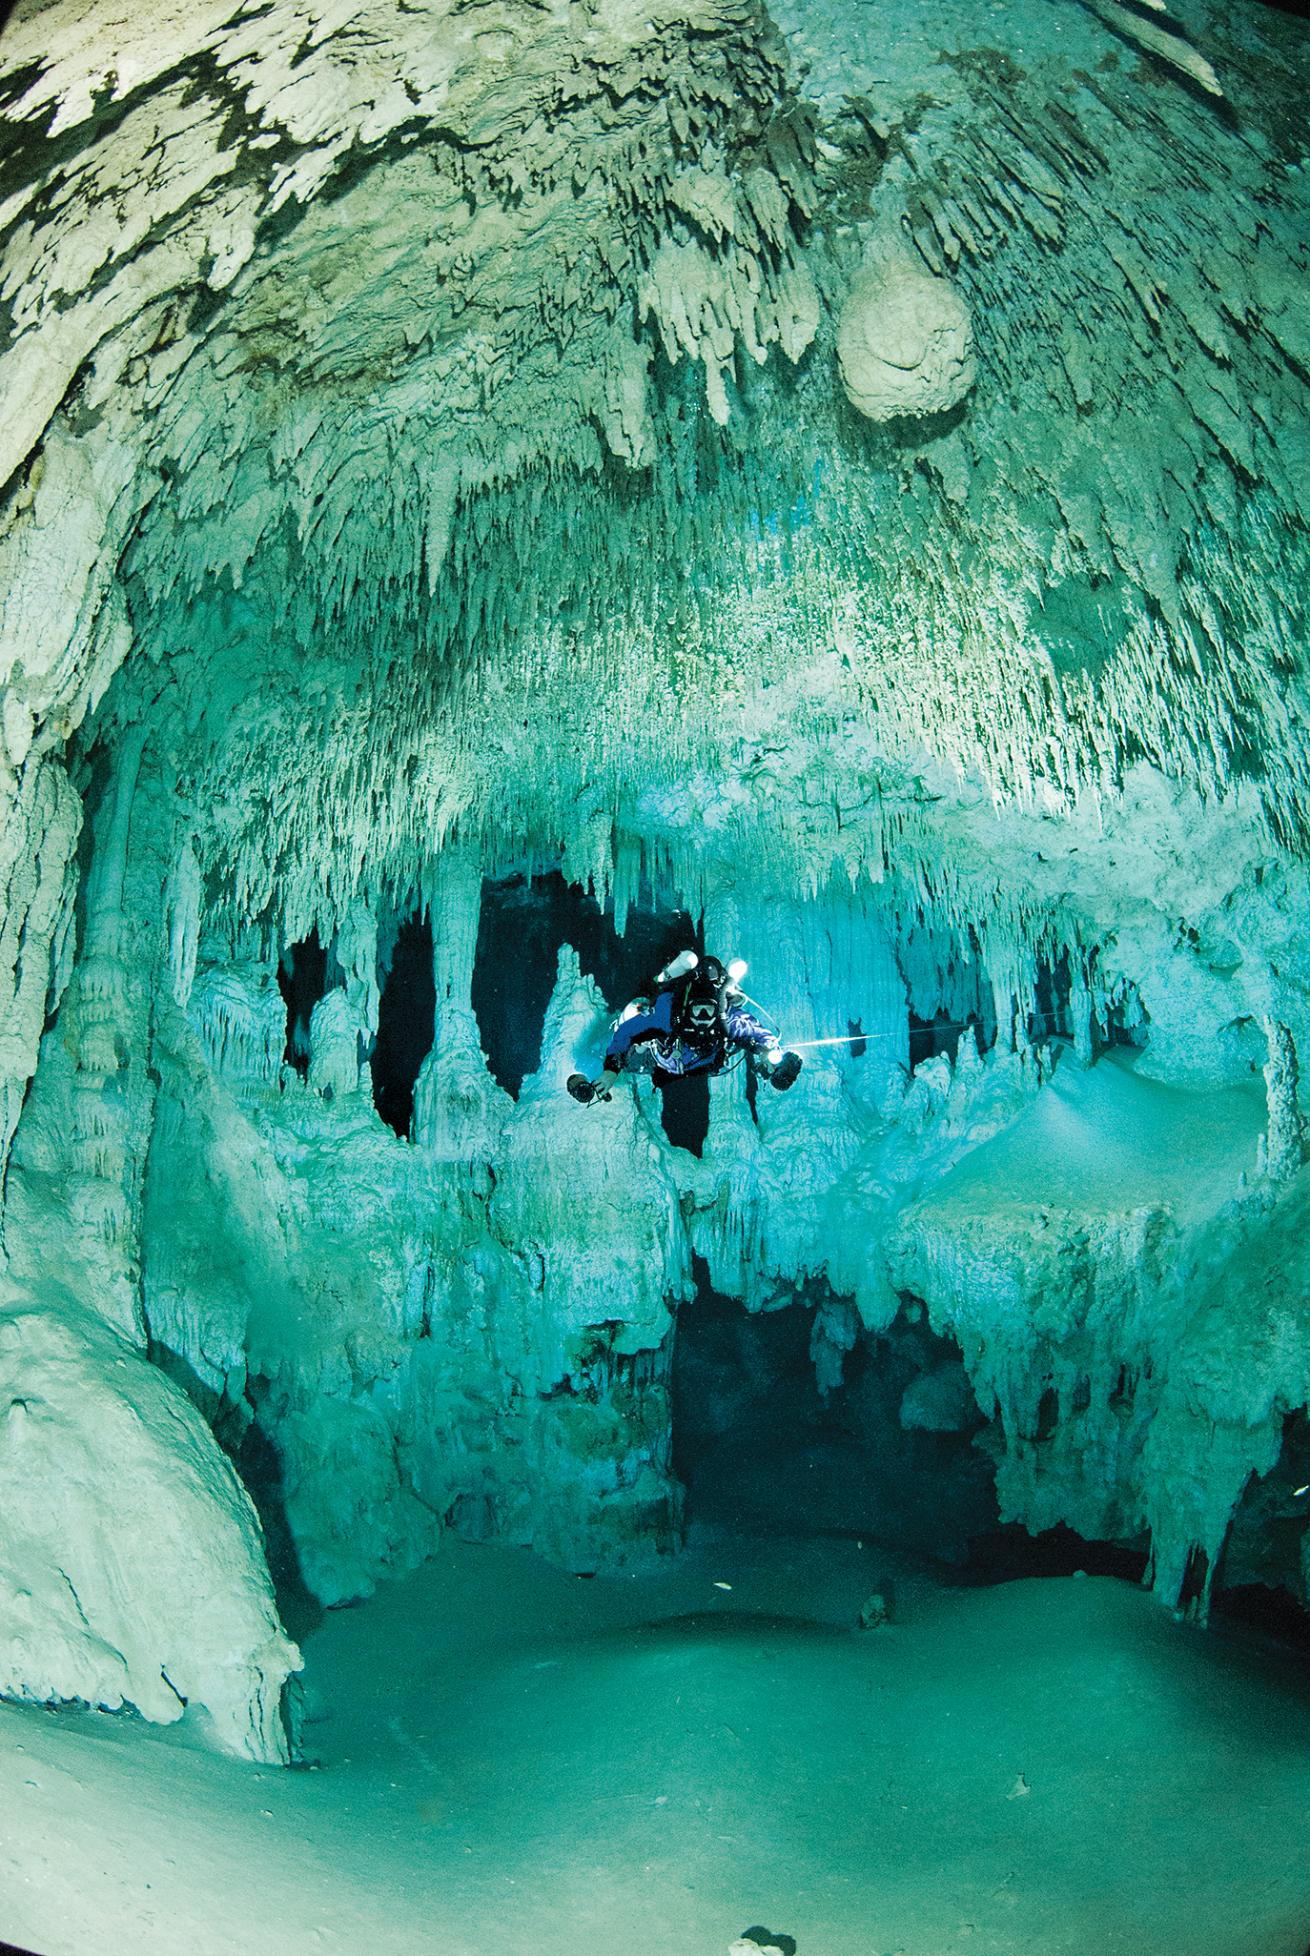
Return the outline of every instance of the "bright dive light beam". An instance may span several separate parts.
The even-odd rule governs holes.
[[[802,1041],[789,1042],[788,1049],[793,1051],[832,1046],[840,1044],[890,1038],[894,1035],[882,1033],[861,1033]]]

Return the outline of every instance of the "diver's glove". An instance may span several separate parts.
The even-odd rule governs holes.
[[[791,1087],[801,1071],[803,1062],[799,1054],[793,1051],[785,1051],[771,1069],[769,1075],[770,1082],[778,1091],[784,1091]]]

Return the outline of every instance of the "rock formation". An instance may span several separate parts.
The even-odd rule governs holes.
[[[974,382],[971,321],[962,301],[946,279],[929,274],[906,253],[898,253],[888,262],[873,261],[862,268],[843,306],[838,328],[837,351],[843,386],[850,404],[871,421],[887,421],[902,415],[919,416],[941,413],[958,405]]]
[[[677,1310],[700,1280],[757,1311],[807,1299],[821,1384],[913,1310],[958,1346],[962,1366],[904,1395],[906,1430],[951,1432],[967,1377],[1008,1518],[1148,1546],[1162,1600],[1204,1609],[1235,1514],[1243,1567],[1310,1595],[1308,1515],[1275,1492],[1310,1395],[1301,1075],[1310,1039],[1305,606],[1310,455],[1304,51],[1282,16],[1229,9],[1191,41],[1066,0],[1033,17],[909,7],[892,35],[861,12],[719,0],[639,8],[442,0],[169,0],[136,23],[108,5],[22,0],[0,39],[5,104],[0,575],[0,1102],[4,1275],[0,1482],[28,1515],[56,1457],[79,1468],[16,1543],[0,1689],[171,1715],[194,1700],[221,1745],[283,1757],[276,1698],[296,1655],[278,1628],[265,1551],[328,1605],[424,1558],[445,1528],[527,1542],[579,1569],[678,1539],[667,1380]],[[577,1048],[621,1001],[562,935],[537,1058],[515,1095],[492,1072],[476,1007],[480,920],[487,886],[557,877],[595,901],[609,936],[690,911],[720,948],[749,956],[753,991],[811,1051],[787,1098],[716,1080],[701,1154],[671,1144],[649,1086],[580,1114],[560,1093]],[[433,1025],[400,1133],[377,1110],[384,1019],[418,942]]]

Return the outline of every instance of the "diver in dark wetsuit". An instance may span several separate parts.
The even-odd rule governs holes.
[[[658,1080],[700,1073],[717,1074],[739,1053],[745,1053],[758,1075],[781,1091],[791,1087],[802,1067],[799,1054],[782,1049],[775,1033],[747,1009],[736,981],[745,971],[743,964],[726,967],[717,959],[686,951],[664,968],[653,981],[653,995],[632,1001],[616,1023],[604,1059],[601,1080],[593,1082],[581,1074],[571,1075],[566,1090],[582,1104],[607,1095],[620,1072],[650,1072]]]

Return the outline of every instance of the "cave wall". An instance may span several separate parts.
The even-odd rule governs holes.
[[[1065,1521],[1093,1540],[1152,1539],[1160,1594],[1177,1603],[1198,1553],[1213,1580],[1229,1519],[1251,1475],[1273,1466],[1285,1417],[1304,1400],[1310,1362],[1302,1337],[1295,1215],[1305,1192],[1277,1136],[1289,1116],[1275,1058],[1240,1078],[1154,1080],[1137,1050],[1040,1036],[1022,999],[997,1003],[996,1041],[982,1054],[972,1025],[945,1054],[908,1067],[909,996],[934,999],[913,941],[898,945],[868,899],[840,887],[786,912],[775,902],[748,981],[801,1041],[860,1015],[866,1052],[812,1048],[800,1087],[781,1097],[739,1071],[711,1084],[710,1129],[699,1157],[670,1143],[649,1082],[583,1111],[563,1095],[566,1074],[596,1055],[613,1009],[565,943],[541,1033],[541,1063],[513,1099],[490,1075],[470,994],[483,882],[476,860],[449,847],[430,876],[436,1027],[404,1138],[378,1114],[369,1056],[379,1002],[378,930],[361,902],[326,960],[336,978],[313,1009],[304,1073],[287,1061],[288,1007],[276,981],[282,941],[264,930],[200,933],[180,991],[165,990],[142,1033],[153,1094],[135,1153],[102,1129],[95,1163],[80,1163],[65,1063],[43,1061],[14,1147],[9,1196],[18,1274],[71,1253],[68,1208],[102,1216],[107,1179],[131,1243],[131,1271],[89,1231],[81,1282],[136,1302],[135,1329],[240,1460],[253,1433],[277,1463],[276,1503],[303,1585],[323,1604],[350,1600],[433,1551],[442,1527],[531,1543],[571,1567],[590,1569],[678,1540],[681,1494],[670,1472],[669,1370],[674,1312],[692,1293],[696,1261],[717,1290],[765,1312],[819,1287],[812,1343],[817,1375],[831,1383],[857,1335],[886,1333],[910,1305],[959,1344],[978,1405],[993,1423],[1002,1514],[1040,1529]],[[1284,1244],[1262,1336],[1243,1277],[1255,1242]],[[724,897],[708,909],[713,942],[752,949],[750,908]],[[152,933],[165,961],[169,914],[158,900]],[[77,967],[64,1017],[75,1022],[83,989]]]
[[[1305,52],[1293,22],[1257,9],[1193,10],[1169,32],[1108,0],[995,14],[902,6],[876,29],[841,7],[391,4],[166,5],[140,24],[27,0],[0,36],[4,105],[0,663],[0,1155],[9,1397],[0,1467],[17,1500],[35,1472],[22,1421],[71,1418],[41,1382],[66,1347],[120,1410],[149,1400],[146,1491],[117,1542],[144,1632],[64,1605],[95,1586],[56,1536],[99,1541],[92,1439],[85,1510],[26,1551],[49,1574],[4,1634],[4,1689],[169,1710],[207,1703],[225,1744],[281,1757],[274,1702],[290,1667],[254,1509],[217,1442],[243,1467],[319,1601],[340,1602],[429,1553],[443,1526],[527,1540],[576,1567],[677,1538],[667,1403],[671,1322],[700,1258],[715,1288],[758,1312],[820,1285],[816,1363],[913,1305],[958,1342],[995,1443],[1005,1513],[1122,1539],[1150,1532],[1160,1595],[1205,1603],[1232,1516],[1307,1397],[1300,1056],[1310,1039],[1304,658],[1307,473]],[[697,915],[797,1041],[862,1029],[862,1057],[819,1046],[788,1097],[717,1081],[701,1157],[670,1146],[649,1089],[578,1115],[560,1080],[611,1007],[564,945],[536,1069],[512,1100],[486,1067],[471,991],[483,879],[548,870],[589,891],[621,931],[641,901]],[[416,911],[431,920],[435,1019],[407,1138],[378,1118],[370,1084],[388,931]],[[161,1697],[189,1644],[168,1491],[183,1456],[195,1462],[188,1533],[238,1602],[221,1664]],[[330,957],[303,1073],[288,1062],[279,963],[313,932]],[[978,1028],[911,1070],[910,1017]],[[1070,1145],[1087,1169],[1077,1186],[1030,1172]],[[1303,1534],[1287,1526],[1278,1568],[1305,1591]]]

